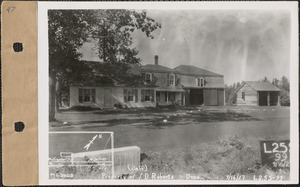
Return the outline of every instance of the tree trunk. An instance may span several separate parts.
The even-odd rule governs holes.
[[[56,92],[55,94],[56,88],[56,80],[55,76],[50,74],[49,81],[49,121],[52,122],[50,121],[55,121],[55,100]]]
[[[58,112],[61,110],[59,108],[60,104],[60,89],[59,80],[56,81],[55,92],[55,111]]]

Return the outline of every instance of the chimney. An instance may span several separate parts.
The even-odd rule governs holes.
[[[155,55],[154,57],[155,61],[155,65],[158,65],[158,55]]]

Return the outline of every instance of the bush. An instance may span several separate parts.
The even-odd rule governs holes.
[[[236,104],[237,100],[237,93],[234,93],[230,94],[230,95],[228,99],[228,102],[227,103],[231,105],[232,105]]]
[[[121,109],[126,109],[129,107],[125,104],[120,103],[116,103],[115,102],[114,107]]]
[[[84,106],[74,106],[72,107],[68,110],[81,111],[92,111],[101,109],[103,108],[98,107]]]
[[[143,155],[147,155],[147,159],[142,159],[141,165],[148,165],[149,172],[170,174],[175,176],[176,179],[183,179],[187,173],[190,174],[199,176],[203,180],[225,180],[227,175],[231,174],[234,175],[236,174],[245,175],[245,179],[253,180],[253,175],[261,174],[262,175],[266,174],[271,170],[261,165],[260,156],[259,141],[255,138],[245,138],[241,139],[235,135],[227,138],[219,138],[219,140],[214,142],[196,145],[186,149],[174,150],[155,152],[148,152]],[[287,179],[290,172],[284,174],[284,178]]]
[[[281,106],[290,106],[290,97],[288,92],[286,91],[285,91],[281,93],[280,102]]]

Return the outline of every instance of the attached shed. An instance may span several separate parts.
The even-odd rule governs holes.
[[[246,81],[236,90],[237,96],[237,105],[247,105],[268,106],[280,106],[280,89],[274,85],[270,83],[266,82],[252,81]]]

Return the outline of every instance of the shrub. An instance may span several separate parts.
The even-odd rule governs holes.
[[[290,106],[290,97],[288,92],[286,91],[285,91],[281,93],[280,102],[281,106]]]
[[[100,107],[96,107],[86,106],[74,106],[70,108],[70,110],[79,111],[90,111],[102,109]]]
[[[142,160],[141,164],[148,166],[150,172],[171,174],[175,176],[175,178],[184,178],[186,174],[190,174],[200,176],[201,179],[206,180],[225,180],[227,175],[234,175],[236,174],[245,175],[245,179],[253,180],[253,175],[264,175],[271,170],[261,165],[259,142],[256,138],[245,138],[241,139],[235,135],[227,138],[219,138],[219,140],[214,142],[196,145],[186,149],[155,152],[147,152],[147,159]],[[284,178],[288,178],[289,173],[288,171],[284,174]]]

